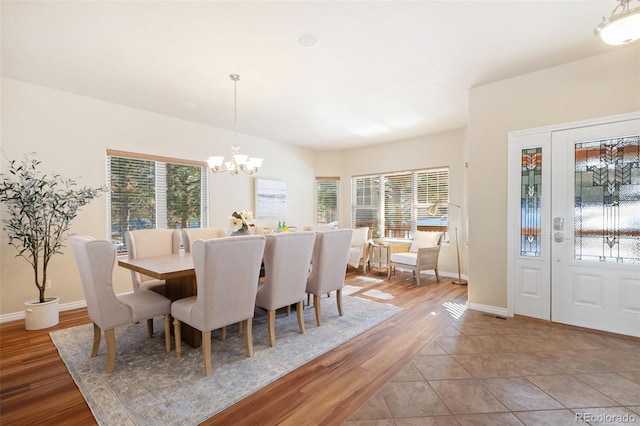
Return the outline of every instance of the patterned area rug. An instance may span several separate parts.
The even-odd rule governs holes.
[[[349,296],[343,296],[344,317],[338,315],[334,295],[330,298],[322,297],[323,327],[316,327],[313,307],[305,307],[306,335],[299,334],[296,314],[278,313],[276,321],[276,346],[272,349],[268,344],[265,313],[257,309],[253,327],[254,357],[246,358],[243,335],[239,335],[236,326],[228,327],[226,341],[221,341],[219,332],[212,333],[213,373],[209,378],[205,377],[201,350],[182,344],[182,358],[176,359],[172,338],[172,353],[165,353],[161,319],[155,319],[154,338],[146,339],[146,324],[142,323],[118,328],[116,332],[117,349],[116,369],[110,376],[104,373],[106,362],[106,345],[103,338],[98,356],[90,359],[93,332],[92,325],[88,324],[49,333],[68,369],[100,425],[196,425],[311,360],[349,340],[400,312],[402,308]]]

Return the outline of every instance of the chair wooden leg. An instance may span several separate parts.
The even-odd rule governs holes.
[[[340,316],[343,316],[342,294],[342,289],[338,289],[336,293],[337,304],[338,310]]]
[[[421,275],[420,271],[417,271],[417,274],[415,271],[414,273],[416,276],[416,280],[417,286],[421,286]]]
[[[307,306],[310,306],[310,298],[311,294],[309,293],[307,293]]]
[[[275,346],[275,318],[276,310],[267,310],[267,317],[268,333],[270,346],[273,347]]]
[[[436,267],[435,271],[435,275],[436,275],[437,282],[440,282],[439,279],[438,269]]]
[[[285,308],[287,308],[287,316],[290,316],[291,312],[291,305],[289,305]]]
[[[93,346],[91,356],[92,357],[98,356],[97,355],[99,348],[101,337],[101,329],[96,325],[98,324],[93,323],[94,335]]]
[[[319,295],[314,295],[314,307],[317,324],[319,326],[323,325],[322,324],[321,313],[321,300]]]
[[[176,348],[176,354],[177,358],[181,358],[181,330],[180,321],[176,318],[174,318],[174,333]]]
[[[227,333],[226,326],[223,326],[221,330],[221,340],[224,341],[226,340],[226,335]]]
[[[245,345],[246,351],[248,357],[252,357],[254,355],[254,351],[252,337],[252,318],[246,319]]]
[[[153,332],[153,319],[151,318],[152,319],[147,319],[147,336],[148,338],[152,338]]]
[[[115,368],[116,344],[115,337],[115,333],[114,329],[104,330],[107,349],[107,354],[106,373],[109,374],[113,372]]]
[[[238,324],[238,334],[242,334],[244,329],[244,323],[245,322],[241,321]]]
[[[303,301],[299,301],[296,305],[297,316],[299,328],[301,334],[305,334],[304,314],[303,307]]]
[[[210,376],[212,373],[211,347],[211,331],[202,331],[202,345],[204,362],[205,376]]]
[[[170,321],[170,316],[169,314],[165,314],[163,320],[164,324],[165,342],[165,349],[167,353],[171,351],[171,338],[170,334],[171,334],[170,330],[171,326]]]

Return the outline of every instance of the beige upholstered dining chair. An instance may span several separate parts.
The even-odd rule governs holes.
[[[211,362],[211,331],[240,322],[244,322],[245,344],[247,355],[253,357],[252,326],[259,275],[265,244],[265,236],[240,236],[195,241],[192,246],[192,253],[197,285],[197,296],[176,300],[171,306],[171,313],[174,318],[174,329],[177,357],[181,357],[180,323],[183,322],[201,331],[205,375],[210,376],[212,371]]]
[[[98,240],[88,236],[73,236],[70,241],[79,271],[84,292],[89,316],[93,323],[94,337],[91,357],[95,357],[98,353],[101,337],[101,331],[104,331],[107,349],[106,373],[112,373],[115,368],[116,344],[114,329],[119,326],[136,323],[145,320],[152,319],[157,316],[164,316],[165,346],[166,353],[170,351],[170,322],[169,317],[171,301],[158,293],[149,290],[141,289],[137,292],[120,295],[115,294],[112,287],[112,276],[117,252],[111,242],[104,240]]]
[[[334,230],[339,228],[335,225],[331,224],[320,224],[318,225],[307,225],[303,227],[304,232],[305,231],[319,231]]]
[[[335,290],[339,315],[343,316],[342,299],[342,287],[343,289],[351,238],[353,231],[352,229],[335,230],[316,232],[316,239],[312,256],[312,271],[307,280],[306,292],[313,295],[314,306],[316,319],[318,326],[322,326],[321,309],[321,295]]]
[[[434,270],[437,282],[439,282],[438,265],[438,261],[443,233],[431,231],[416,231],[410,246],[408,252],[395,252],[390,255],[390,265],[389,273],[394,272],[396,267],[412,270],[417,282],[417,285],[421,285],[421,271],[430,270]]]
[[[142,230],[126,231],[126,238],[128,254],[128,259],[133,259],[153,257],[166,256],[179,253],[181,238],[180,231],[171,229],[146,229]],[[149,289],[164,295],[165,281],[153,278],[131,270],[134,293],[141,289]]]
[[[185,252],[187,253],[191,252],[192,243],[199,239],[206,240],[216,238],[227,237],[227,232],[226,228],[218,227],[211,227],[209,228],[186,228],[182,229],[182,241]]]
[[[267,321],[270,346],[275,346],[275,318],[277,309],[296,304],[297,315],[300,333],[305,334],[303,304],[311,259],[316,236],[314,232],[291,232],[274,235],[267,235],[264,253],[265,277],[264,281],[259,284],[255,305],[267,311]]]
[[[254,226],[249,228],[250,234],[251,235],[265,235],[265,230],[262,226],[258,226],[256,225]]]
[[[369,227],[354,228],[349,249],[348,264],[358,270],[361,265],[365,274],[366,272],[367,262],[369,243],[368,245],[369,235]]]

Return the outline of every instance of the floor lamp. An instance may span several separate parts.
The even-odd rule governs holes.
[[[460,221],[461,211],[461,206],[453,203],[447,202],[442,202],[438,201],[427,208],[427,213],[433,216],[437,215],[436,214],[438,205],[443,203],[458,208],[458,213],[455,228],[455,238],[457,259],[457,263],[458,279],[452,280],[453,284],[460,285],[468,285],[468,281],[461,278],[460,257],[459,250],[458,233],[458,229]]]

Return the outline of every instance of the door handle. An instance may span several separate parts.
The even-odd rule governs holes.
[[[561,232],[556,232],[553,237],[554,241],[555,242],[559,243],[564,241],[564,234]]]

